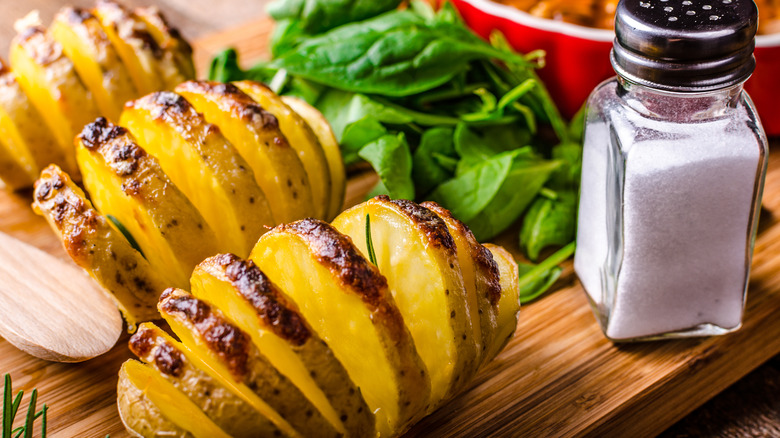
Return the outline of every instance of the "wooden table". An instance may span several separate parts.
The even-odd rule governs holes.
[[[723,437],[746,436],[780,436],[780,356],[776,356],[661,434],[662,437]],[[268,0],[224,0],[217,2],[206,0],[157,0],[157,4],[182,31],[189,38],[201,37],[219,30],[239,26],[243,23],[263,15],[263,9]],[[93,0],[76,0],[64,2],[60,0],[0,0],[0,53],[5,53],[14,32],[12,28],[13,21],[32,9],[39,9],[45,23],[64,3],[85,6],[91,5]],[[125,0],[128,5],[144,5],[150,2],[142,0]],[[780,148],[780,141],[774,140],[774,148]],[[202,55],[199,61],[203,62],[207,55]]]

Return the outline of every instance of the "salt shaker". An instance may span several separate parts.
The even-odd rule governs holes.
[[[755,66],[753,52],[758,13],[753,0],[621,0],[616,13],[616,37],[610,60],[618,76],[600,85],[588,99],[575,268],[605,335],[614,342],[724,334],[740,328],[766,167],[767,140],[751,100],[742,88]]]

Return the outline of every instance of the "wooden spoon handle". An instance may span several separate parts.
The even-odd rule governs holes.
[[[22,351],[45,360],[63,362],[80,362],[105,353],[113,347],[122,332],[122,319],[113,301],[81,270],[44,252],[0,232],[0,335]]]

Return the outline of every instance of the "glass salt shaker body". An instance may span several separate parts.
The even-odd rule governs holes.
[[[623,0],[618,8],[616,23],[617,37],[611,60],[619,76],[600,85],[588,99],[575,268],[605,335],[614,342],[723,334],[740,328],[766,167],[767,141],[753,105],[741,86],[755,67],[752,53],[756,11],[751,0],[712,1],[719,23],[683,22],[684,9],[675,14],[651,9],[652,3]],[[716,44],[715,61],[695,59],[714,50],[692,51],[692,46]],[[696,29],[712,34],[725,28],[720,41],[702,41]],[[667,19],[663,29],[652,29],[659,15]],[[674,46],[688,37],[688,47]],[[655,0],[657,8],[670,3]]]

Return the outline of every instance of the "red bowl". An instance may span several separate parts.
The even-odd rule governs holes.
[[[485,39],[495,29],[501,31],[516,50],[524,53],[539,49],[546,50],[546,66],[539,71],[540,76],[547,86],[551,95],[565,117],[571,118],[586,100],[592,90],[602,81],[615,75],[609,60],[614,34],[612,30],[596,29],[553,20],[538,18],[512,7],[487,0],[451,0],[471,28]],[[757,36],[755,54],[757,65],[756,70],[745,86],[757,108],[766,132],[771,136],[780,135],[780,37],[780,33]]]

